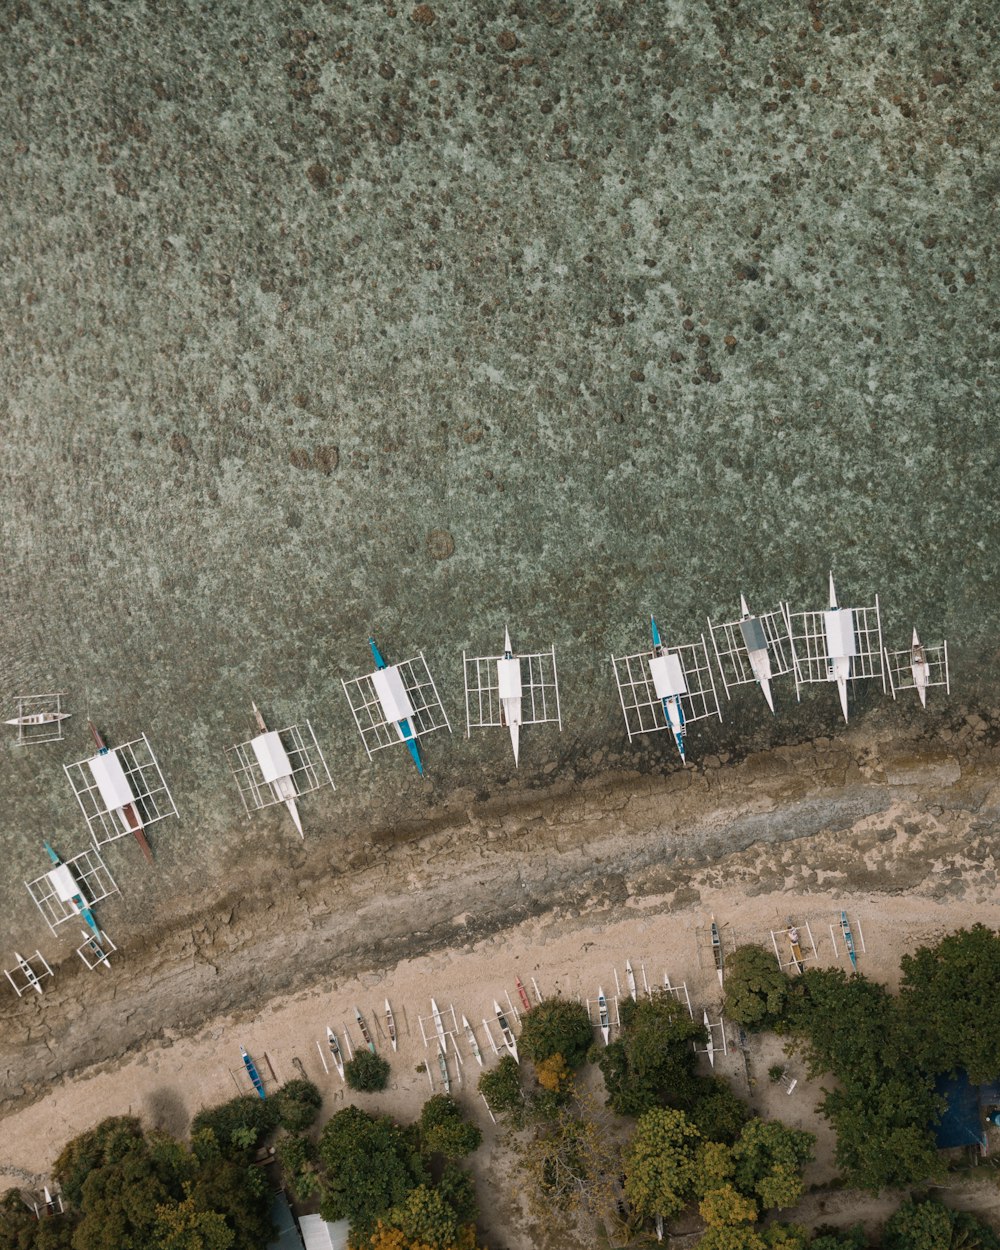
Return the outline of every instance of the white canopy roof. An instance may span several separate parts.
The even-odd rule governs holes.
[[[102,799],[108,811],[115,811],[134,802],[135,797],[117,753],[113,749],[90,758],[87,762]]]
[[[414,710],[397,665],[384,668],[371,673],[371,679],[387,722],[398,722],[412,717]]]
[[[657,697],[662,699],[682,694],[687,692],[687,685],[679,656],[669,652],[667,655],[651,657],[649,663],[652,678]]]
[[[325,1221],[318,1215],[304,1215],[299,1222],[306,1250],[348,1250],[349,1221],[345,1219],[332,1223]]]
[[[277,731],[269,731],[253,739],[251,745],[265,781],[269,783],[291,775],[294,770]]]
[[[521,699],[523,688],[520,657],[513,658],[502,658],[497,661],[499,695],[500,699]]]

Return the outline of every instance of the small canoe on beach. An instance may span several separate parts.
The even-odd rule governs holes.
[[[391,1006],[387,997],[385,1000],[385,1011],[387,1031],[388,1035],[393,1051],[397,1052],[397,1031]]]
[[[464,1014],[462,1017],[462,1025],[466,1035],[472,1055],[481,1068],[483,1065],[483,1058],[473,1029]]]
[[[366,1023],[360,1011],[356,1005],[355,1010],[356,1020],[364,1041],[366,1045],[373,1055],[376,1053],[376,1048]]]
[[[498,1002],[495,999],[493,1005],[501,1032],[505,1046],[514,1059],[519,1063],[519,1058],[515,1039],[507,1020]]]
[[[241,1044],[240,1050],[244,1065],[256,1093],[262,1100],[266,1099],[263,1081],[251,1057]]]
[[[342,1080],[345,1079],[343,1054],[337,1038],[333,1030],[327,1027],[327,1033],[328,1047],[335,1066]]]
[[[610,1029],[610,1019],[607,1001],[603,988],[599,986],[598,996],[598,1000],[600,1027],[605,1046],[609,1045]]]

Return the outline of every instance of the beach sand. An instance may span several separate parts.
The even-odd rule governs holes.
[[[861,972],[895,986],[902,954],[974,922],[999,925],[993,840],[1000,793],[993,721],[970,715],[956,727],[924,736],[881,738],[870,728],[732,762],[536,799],[514,812],[472,812],[461,825],[442,824],[338,878],[334,903],[330,883],[312,882],[279,906],[245,899],[156,935],[136,952],[126,944],[108,973],[59,968],[50,990],[6,1005],[0,1038],[8,1078],[0,1168],[11,1183],[38,1183],[67,1139],[110,1114],[138,1113],[146,1123],[182,1135],[195,1111],[247,1089],[238,1046],[246,1046],[271,1086],[304,1073],[324,1090],[323,1118],[346,1104],[338,1074],[324,1072],[318,1046],[328,1025],[359,1043],[353,1008],[358,1005],[392,1064],[390,1088],[382,1095],[352,1095],[364,1107],[412,1120],[433,1089],[442,1088],[434,1050],[423,1045],[421,1027],[431,1033],[430,1000],[474,1024],[487,1066],[495,1061],[486,1030],[497,1040],[493,999],[517,1016],[519,977],[531,996],[561,994],[594,1004],[599,985],[612,997],[630,959],[639,983],[686,985],[694,1012],[718,1021],[721,991],[711,950],[710,923],[714,914],[727,950],[750,941],[768,946],[790,917],[799,926],[809,962],[848,967],[836,922],[844,906],[855,928]],[[816,1157],[806,1180],[820,1186],[834,1178],[832,1134],[815,1109],[821,1090],[789,1059],[792,1095],[768,1079],[768,1067],[783,1060],[776,1038],[752,1039],[745,1055],[727,1022],[728,1053],[715,1066],[760,1113],[817,1133]],[[479,1070],[460,1029],[457,1055],[448,1051],[453,1090],[487,1135],[476,1161],[487,1240],[512,1247],[540,1244],[507,1172],[501,1137],[476,1091]],[[390,998],[401,1040],[394,1056],[384,1035],[382,1004]]]

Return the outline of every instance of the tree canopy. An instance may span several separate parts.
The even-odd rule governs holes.
[[[812,1158],[815,1138],[812,1134],[788,1127],[778,1121],[768,1121],[755,1117],[746,1124],[732,1150],[735,1184],[741,1193],[754,1198],[764,1209],[778,1209],[794,1206],[799,1200],[803,1191],[802,1170]]]
[[[636,1003],[628,997],[621,1005],[622,1036],[603,1050],[598,1061],[608,1093],[608,1104],[621,1115],[638,1115],[662,1102],[689,1110],[700,1093],[696,1056],[691,1043],[705,1040],[704,1026],[693,1021],[685,1008],[666,992],[660,991]]]
[[[737,948],[726,960],[725,993],[723,1011],[726,1017],[751,1030],[772,1029],[783,1018],[789,993],[789,979],[779,966],[773,954],[758,945],[745,945]]]
[[[649,1219],[661,1215],[665,1221],[675,1218],[694,1197],[698,1176],[698,1147],[702,1136],[682,1111],[670,1108],[652,1108],[639,1117],[634,1135],[625,1155],[625,1194],[630,1206],[637,1216]]]
[[[906,1027],[908,1043],[920,1065],[933,1074],[965,1069],[973,1083],[989,1082],[1000,1077],[1000,966],[1000,935],[981,924],[950,934],[933,947],[923,947],[901,958],[900,1007]]]
[[[388,1117],[371,1115],[354,1106],[348,1106],[334,1115],[324,1127],[319,1144],[320,1158],[327,1171],[321,1210],[324,1220],[347,1218],[350,1222],[353,1240],[358,1241],[373,1232],[378,1218],[404,1202],[409,1191],[428,1179],[411,1135],[401,1129]]]
[[[390,1065],[386,1059],[366,1048],[358,1051],[344,1066],[344,1074],[347,1085],[352,1089],[359,1092],[377,1092],[386,1088],[390,1072]]]
[[[559,1053],[568,1067],[575,1068],[582,1064],[593,1041],[593,1028],[585,1007],[576,1001],[554,997],[545,999],[522,1016],[522,1028],[518,1043],[524,1054],[537,1065]]]

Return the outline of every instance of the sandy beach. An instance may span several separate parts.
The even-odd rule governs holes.
[[[971,714],[949,727],[880,735],[878,725],[732,762],[707,761],[703,767],[519,803],[516,810],[468,811],[462,823],[441,822],[337,878],[226,902],[124,949],[106,975],[62,965],[46,993],[4,1004],[0,1036],[8,1093],[3,1110],[2,1173],[11,1182],[38,1182],[68,1138],[107,1115],[136,1112],[148,1123],[182,1135],[197,1108],[224,1100],[243,1088],[239,1044],[256,1057],[269,1083],[305,1073],[325,1091],[324,1117],[343,1105],[346,1092],[335,1072],[325,1073],[317,1045],[328,1025],[359,1042],[353,1007],[359,1006],[393,1064],[390,1089],[361,1103],[408,1120],[433,1089],[422,1065],[435,1054],[423,1045],[432,999],[473,1023],[487,1064],[495,1061],[488,1036],[494,998],[517,1014],[519,976],[529,992],[594,1000],[600,984],[611,997],[630,959],[639,983],[686,985],[693,1009],[718,1021],[721,996],[710,945],[710,916],[716,916],[726,949],[751,941],[766,945],[791,917],[806,937],[806,957],[822,965],[846,964],[835,921],[845,906],[864,946],[858,965],[870,977],[895,985],[900,955],[962,926],[1000,923],[993,838],[1000,794],[995,737],[1000,722]],[[731,1025],[717,1067],[757,1109],[818,1134],[810,1184],[833,1178],[832,1135],[814,1111],[818,1095],[792,1060],[793,1096],[767,1081],[767,1070],[781,1055],[775,1039],[754,1040],[744,1056]],[[490,1157],[498,1136],[475,1089],[479,1071],[461,1030],[449,1064],[455,1091],[488,1135],[477,1160],[486,1228],[503,1226],[508,1246],[532,1245],[529,1223]],[[392,1002],[401,1039],[393,1056],[383,1030],[384,998]],[[433,1088],[442,1088],[435,1060]]]

